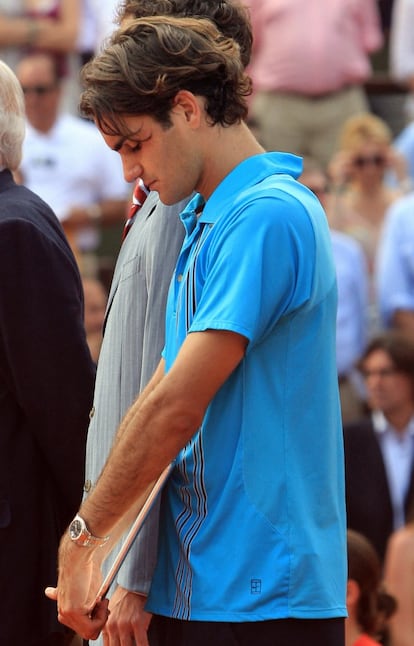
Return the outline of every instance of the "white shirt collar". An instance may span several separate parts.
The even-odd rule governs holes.
[[[396,433],[396,431],[388,421],[381,410],[376,410],[372,412],[372,421],[374,430],[377,434],[382,435],[386,432]],[[404,429],[403,434],[407,433],[412,436],[414,436],[414,415],[410,420],[406,428]]]

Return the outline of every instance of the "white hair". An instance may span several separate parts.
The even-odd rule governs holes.
[[[10,67],[0,60],[0,167],[16,170],[20,164],[22,155],[22,146],[25,134],[25,109],[23,92],[19,81]]]

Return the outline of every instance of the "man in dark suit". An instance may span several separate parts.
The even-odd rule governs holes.
[[[389,332],[375,338],[371,341],[359,362],[359,367],[366,386],[367,402],[371,411],[370,417],[344,427],[346,474],[347,517],[348,527],[364,534],[375,546],[383,561],[388,539],[392,532],[405,523],[414,502],[414,341],[400,334]]]
[[[81,282],[76,263],[55,215],[41,199],[24,187],[15,183],[12,174],[20,163],[25,124],[23,94],[17,78],[5,64],[0,62],[0,412],[0,644],[21,646],[62,645],[72,640],[72,635],[64,634],[56,616],[56,607],[44,597],[44,588],[51,578],[56,580],[56,549],[61,535],[79,505],[82,489],[87,425],[94,380],[94,368],[87,345],[83,323],[83,299]]]

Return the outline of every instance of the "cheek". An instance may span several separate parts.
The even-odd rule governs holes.
[[[402,400],[408,400],[412,399],[413,395],[413,390],[410,383],[409,385],[405,380],[401,380],[401,382],[395,384],[395,388],[394,391],[398,397],[399,396]]]

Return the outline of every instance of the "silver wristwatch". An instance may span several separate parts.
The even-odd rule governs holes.
[[[91,534],[84,520],[81,516],[77,515],[75,517],[69,526],[69,536],[73,542],[82,547],[101,547],[109,540],[109,536],[103,537],[96,537]]]

